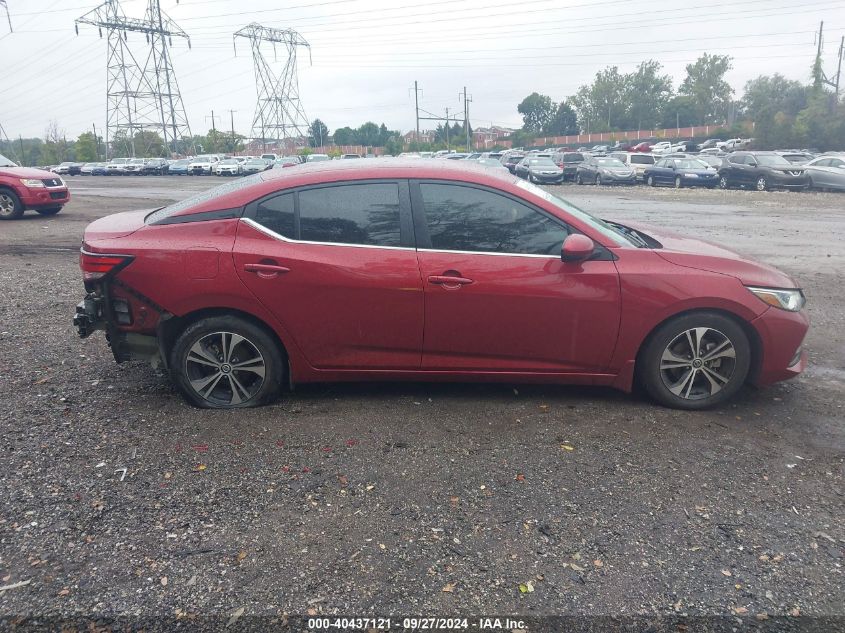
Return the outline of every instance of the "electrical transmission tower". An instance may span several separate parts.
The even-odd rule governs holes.
[[[177,153],[191,137],[191,133],[171,61],[169,49],[173,37],[184,38],[190,44],[189,36],[165,14],[161,11],[160,0],[149,0],[144,17],[139,19],[126,16],[118,0],[107,0],[75,21],[77,33],[80,24],[97,26],[101,37],[105,28],[108,42],[106,152],[109,147],[109,136],[115,147],[125,148],[131,156],[156,154],[156,136],[145,132],[156,132],[169,152]],[[135,48],[140,53],[137,57],[128,43],[128,32],[144,33],[146,48]]]
[[[268,28],[256,23],[251,23],[234,33],[234,38],[242,37],[250,40],[254,63],[257,92],[257,104],[251,134],[254,140],[260,140],[265,149],[269,141],[281,144],[304,145],[307,141],[309,124],[299,96],[297,61],[297,49],[301,46],[308,48],[310,61],[310,45],[296,30]],[[283,45],[285,57],[281,71],[274,71],[264,54],[262,44],[272,44],[274,62],[278,62],[277,45]]]

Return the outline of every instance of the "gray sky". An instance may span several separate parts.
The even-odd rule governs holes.
[[[746,79],[777,72],[806,82],[815,52],[815,35],[821,19],[825,21],[825,69],[832,74],[840,39],[845,32],[845,1],[815,0],[719,0],[685,3],[664,3],[629,0],[291,0],[284,6],[277,0],[179,0],[162,0],[162,8],[191,36],[192,48],[174,40],[173,63],[193,133],[203,133],[211,127],[210,111],[222,117],[216,125],[229,129],[229,109],[235,110],[235,130],[248,135],[255,107],[255,87],[251,56],[246,41],[240,39],[235,57],[231,33],[250,22],[297,30],[312,44],[312,66],[304,54],[299,63],[300,93],[309,120],[319,116],[331,130],[371,120],[405,132],[414,127],[413,80],[423,89],[420,106],[431,112],[463,110],[457,95],[466,84],[473,101],[469,109],[473,125],[522,125],[515,106],[534,90],[561,101],[607,65],[618,65],[624,73],[649,57],[658,60],[679,85],[686,65],[705,51],[733,55],[735,65],[728,77],[738,96]],[[5,21],[0,19],[0,122],[9,136],[41,136],[51,118],[72,137],[105,123],[106,40],[99,38],[96,27],[83,26],[75,36],[73,20],[97,6],[96,0],[7,0],[15,32],[9,35]],[[123,0],[124,10],[129,17],[142,17],[147,0]],[[128,35],[140,48],[145,44],[142,34]]]

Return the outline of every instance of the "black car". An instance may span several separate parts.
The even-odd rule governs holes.
[[[535,183],[560,183],[563,179],[563,171],[559,166],[555,164],[551,158],[543,156],[533,156],[529,155],[517,164],[515,168],[515,173],[518,177],[526,179],[530,182]]]
[[[504,166],[507,167],[511,174],[515,174],[516,165],[525,158],[526,154],[522,153],[513,152],[509,153],[502,157],[501,161]]]
[[[580,185],[593,183],[597,185],[608,184],[636,184],[636,171],[615,158],[595,156],[579,164],[576,173],[576,183]]]
[[[144,175],[165,175],[168,173],[169,165],[165,159],[157,158],[148,159],[140,171]]]
[[[574,180],[578,165],[585,161],[585,156],[579,152],[570,152],[560,152],[553,154],[552,159],[563,171],[563,180]]]
[[[773,152],[749,152],[741,151],[730,154],[719,169],[719,185],[723,190],[732,187],[752,187],[760,191],[764,191],[775,188],[781,188],[799,190],[807,188],[809,183],[808,177],[803,166],[793,164],[781,156]]]

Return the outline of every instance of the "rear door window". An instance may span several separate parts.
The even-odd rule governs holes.
[[[300,239],[306,241],[400,247],[400,208],[398,183],[373,183],[343,185],[304,190],[299,192]]]

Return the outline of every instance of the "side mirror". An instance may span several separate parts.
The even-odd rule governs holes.
[[[568,263],[575,263],[584,261],[590,257],[594,251],[595,245],[593,241],[588,237],[582,234],[572,234],[567,237],[562,244],[561,255],[561,261]]]

